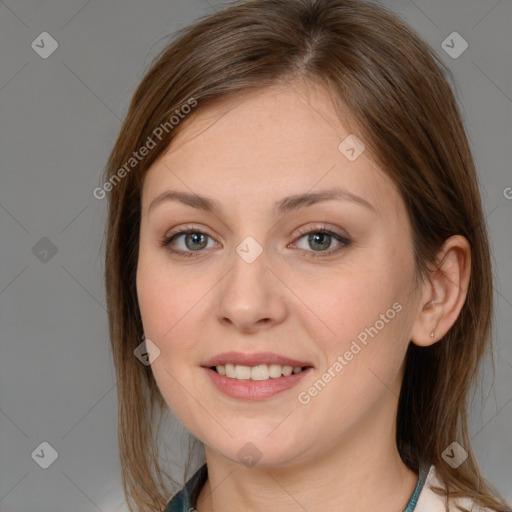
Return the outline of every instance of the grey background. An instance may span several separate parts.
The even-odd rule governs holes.
[[[0,199],[0,510],[5,512],[73,510],[77,512],[126,510],[121,488],[117,454],[116,387],[108,334],[103,285],[102,236],[107,203],[92,196],[134,89],[152,57],[166,42],[166,35],[223,5],[213,0],[67,0],[0,0],[0,134],[1,174]],[[495,260],[496,332],[496,387],[491,389],[489,371],[471,416],[471,430],[475,449],[484,473],[512,503],[512,350],[510,340],[512,309],[511,238],[512,188],[512,4],[510,0],[387,0],[383,3],[392,7],[439,52],[455,73],[457,89],[479,172]],[[30,45],[45,30],[58,42],[57,51],[43,60]],[[470,44],[464,53],[454,60],[440,45],[455,30]],[[42,469],[31,455],[45,441],[57,451],[58,457],[48,469]],[[169,437],[169,442],[182,443],[186,437]]]

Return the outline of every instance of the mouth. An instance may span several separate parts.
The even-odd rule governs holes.
[[[250,366],[230,363],[208,367],[220,375],[230,379],[241,380],[264,381],[272,379],[277,379],[283,377],[288,377],[293,374],[298,374],[305,370],[313,367],[311,366],[295,366],[275,364],[261,364],[254,366]]]
[[[208,360],[202,365],[210,381],[218,391],[232,398],[247,400],[263,400],[293,388],[310,373],[315,369],[311,363],[268,352],[264,353],[247,354],[232,351],[220,354]]]

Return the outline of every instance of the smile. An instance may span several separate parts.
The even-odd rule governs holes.
[[[254,366],[248,366],[228,363],[224,365],[218,365],[211,368],[220,375],[231,379],[244,380],[262,381],[279,378],[283,376],[287,377],[292,374],[297,374],[307,367],[300,367],[302,366],[293,367],[288,365],[270,364],[271,365],[261,364]]]

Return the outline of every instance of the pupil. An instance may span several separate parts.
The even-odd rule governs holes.
[[[330,236],[330,235],[326,233],[317,233],[315,234],[311,234],[309,237],[309,242],[315,244],[319,243],[322,246],[321,249],[325,249],[329,247],[330,243],[329,244]],[[322,236],[324,241],[323,243],[321,242],[322,238]],[[320,238],[320,242],[318,242],[319,236]]]
[[[188,234],[186,238],[186,242],[187,248],[194,250],[198,248],[196,247],[190,247],[188,242],[192,239],[192,244],[200,244],[201,237],[204,238],[206,236],[200,233],[191,233],[193,234]],[[200,248],[203,248],[206,244],[203,239],[203,242]]]

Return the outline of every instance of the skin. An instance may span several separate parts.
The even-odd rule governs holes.
[[[269,88],[198,110],[184,125],[168,151],[151,166],[144,180],[137,280],[138,298],[146,336],[161,349],[151,368],[168,406],[194,436],[204,443],[209,476],[195,508],[199,511],[273,511],[318,510],[399,512],[404,508],[419,477],[402,463],[395,444],[395,421],[406,350],[410,341],[424,346],[437,342],[453,324],[463,304],[469,276],[469,247],[464,237],[450,237],[439,252],[442,268],[416,287],[410,224],[402,199],[386,174],[363,152],[353,163],[337,149],[349,132],[337,116],[326,89],[296,84]],[[259,402],[226,397],[213,386],[201,365],[214,355],[232,350],[250,353],[268,351],[310,362],[315,369],[296,387]],[[299,402],[296,396],[318,380],[366,327],[372,326],[397,301],[403,308],[307,405]],[[339,186],[366,200],[371,208],[349,200],[333,200],[316,203],[276,217],[274,203],[286,196],[327,189]],[[207,246],[192,254],[198,258],[181,257],[158,244],[167,234],[189,226],[208,232]],[[162,202],[148,213],[151,201],[167,189],[202,194],[219,202],[223,211],[212,214],[174,201]],[[254,238],[264,251],[249,264],[235,250],[248,235]],[[323,225],[350,240],[348,246],[328,236],[322,253],[322,242],[308,242],[307,232],[317,232]],[[251,467],[244,465],[236,454],[249,441],[259,449],[260,459]],[[184,235],[173,241],[172,248],[191,253],[203,240],[186,243]]]

